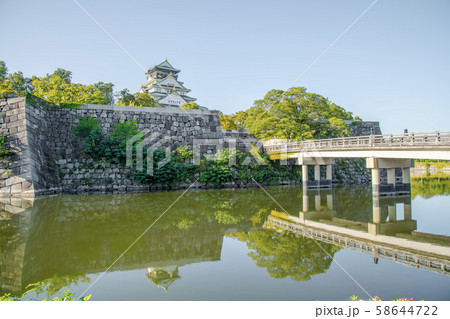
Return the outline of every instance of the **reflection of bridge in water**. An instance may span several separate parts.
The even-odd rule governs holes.
[[[331,190],[317,190],[303,189],[302,208],[298,217],[294,216],[281,217],[277,214],[268,217],[265,227],[286,230],[293,233],[315,239],[319,241],[362,252],[373,256],[377,264],[379,258],[386,259],[412,267],[421,268],[446,275],[450,275],[450,237],[439,235],[417,232],[417,221],[412,219],[411,196],[381,197],[373,194],[372,220],[365,222],[349,220],[337,217],[337,212],[333,208],[333,194]],[[399,220],[397,214],[397,204],[403,205],[403,220]]]

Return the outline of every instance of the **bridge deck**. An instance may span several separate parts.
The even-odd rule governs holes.
[[[377,135],[362,136],[339,138],[303,141],[299,142],[271,140],[264,143],[264,149],[272,156],[276,158],[278,154],[286,154],[287,157],[294,157],[297,155],[302,155],[339,158],[340,157],[354,157],[407,158],[430,159],[437,159],[450,160],[450,132],[435,132],[431,133],[421,133]]]

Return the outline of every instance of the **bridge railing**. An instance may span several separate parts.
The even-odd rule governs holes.
[[[302,141],[300,142],[280,141],[265,143],[264,147],[267,152],[286,151],[295,151],[317,149],[336,149],[378,147],[390,147],[438,145],[450,145],[450,132],[444,132],[420,133],[389,134],[383,135],[373,135],[326,139]]]

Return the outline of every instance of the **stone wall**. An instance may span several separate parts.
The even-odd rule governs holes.
[[[115,165],[104,168],[92,168],[89,158],[83,157],[82,148],[74,139],[73,130],[82,117],[92,117],[98,120],[106,137],[119,122],[135,121],[139,131],[143,131],[146,137],[152,136],[163,146],[173,149],[183,144],[193,148],[197,146],[202,154],[215,152],[220,147],[232,147],[246,152],[258,140],[243,131],[222,131],[220,124],[219,111],[211,110],[187,110],[176,108],[142,108],[111,105],[84,105],[76,109],[60,109],[51,104],[34,97],[27,98],[12,96],[1,100],[0,134],[8,136],[8,145],[17,153],[12,157],[12,163],[0,171],[0,194],[4,196],[15,195],[29,195],[54,194],[81,191],[143,191],[151,189],[149,186],[136,184],[131,177],[131,168]]]
[[[352,136],[365,136],[373,134],[376,135],[380,135],[382,134],[379,122],[373,121],[344,121],[348,126],[350,130]]]
[[[27,130],[30,126],[26,123],[25,104],[24,98],[12,97],[11,98],[1,99],[0,102],[1,113],[0,118],[0,135],[7,135],[7,142],[10,148],[16,154],[11,157],[12,162],[6,165],[0,166],[0,196],[8,196],[13,193],[33,196],[34,193],[33,180],[32,176],[36,177],[36,172],[31,164],[31,154],[28,147],[28,134]]]
[[[344,184],[363,184],[371,182],[371,170],[366,168],[365,159],[354,159],[338,158],[333,168],[333,177],[336,182]],[[382,133],[379,122],[373,121],[344,121],[348,126],[352,136],[365,136],[373,134],[376,135],[381,135]]]
[[[222,130],[220,124],[219,111],[211,110],[186,110],[172,107],[164,108],[144,108],[109,105],[84,105],[75,109],[58,108],[51,104],[32,96],[26,98],[13,96],[0,100],[1,111],[0,122],[0,135],[7,135],[9,147],[16,152],[10,164],[0,169],[0,196],[20,195],[27,196],[50,194],[91,192],[128,192],[147,191],[163,187],[138,184],[132,177],[132,169],[123,165],[115,165],[99,166],[83,154],[82,147],[74,138],[73,130],[82,117],[92,117],[98,120],[104,135],[108,135],[118,123],[126,121],[135,121],[138,129],[148,137],[152,136],[150,144],[156,141],[161,145],[173,149],[181,145],[186,145],[203,154],[212,154],[219,148],[226,147],[235,148],[242,151],[249,151],[252,144],[260,145],[260,141],[245,131],[231,130]],[[378,122],[348,122],[353,135],[381,134]],[[364,172],[362,177],[352,174],[356,171],[361,171],[355,162],[348,174],[339,174],[340,166],[335,170],[336,179],[344,175],[349,177],[342,181],[365,182],[371,174]],[[237,184],[229,183],[228,187],[248,187],[253,185],[242,183]],[[195,184],[201,189],[207,185]]]

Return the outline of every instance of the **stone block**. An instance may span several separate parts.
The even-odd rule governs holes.
[[[8,205],[6,204],[4,209],[5,209],[6,212],[12,213],[14,214],[23,212],[24,210],[23,208],[10,205]]]
[[[11,201],[10,205],[13,206],[17,207],[22,208],[22,199],[15,197],[11,197]]]

